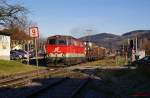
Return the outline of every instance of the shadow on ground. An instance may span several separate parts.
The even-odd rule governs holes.
[[[100,77],[102,81],[100,82],[96,82],[94,83],[97,90],[105,92],[105,94],[110,95],[106,97],[109,98],[150,98],[150,79],[148,75],[144,73],[139,69],[133,68],[135,69],[129,68],[114,68],[108,69],[110,68],[104,69],[97,68],[95,69],[76,69],[73,71],[77,72],[82,72],[80,73],[90,74],[88,75],[93,76]]]
[[[69,97],[64,97],[64,93],[66,95],[69,91],[70,93],[69,89],[67,92],[68,86],[67,87],[65,83],[64,85],[58,82],[59,81],[65,78],[63,77],[54,77],[56,78],[40,79],[34,79],[33,82],[32,86],[21,87],[15,88],[0,88],[0,97],[3,98],[32,98],[30,97],[35,98],[71,98]],[[100,80],[94,79],[90,79],[90,81],[86,86],[82,88],[80,92],[77,92],[79,93],[72,98],[105,98],[107,97],[104,97],[104,93],[96,90],[93,85],[93,82],[100,82]],[[61,87],[59,86],[55,89],[54,87],[56,86],[51,86],[49,91],[48,94],[50,95],[46,95],[46,94],[42,96],[41,95],[37,96],[32,96],[30,95],[34,92],[37,92],[37,90],[42,88],[46,86],[51,84],[54,85],[55,85],[56,81],[57,82],[59,83],[57,85],[61,85]],[[71,83],[74,84],[80,81],[86,81],[84,80],[88,78],[83,79],[77,78],[69,78]],[[69,82],[68,83],[70,86]]]
[[[47,67],[48,66],[46,60],[47,59],[42,58],[44,59],[38,59],[36,62],[36,59],[30,59],[29,62],[30,65],[35,65],[36,67],[38,61],[38,66],[42,66]],[[22,63],[27,64],[28,63],[27,60],[23,60],[25,61],[22,61]]]
[[[91,75],[89,76],[96,76],[102,78],[100,79],[91,78],[91,82],[87,84],[87,86],[83,88],[81,92],[80,93],[79,91],[77,96],[74,96],[74,98],[150,98],[150,80],[148,76],[142,73],[139,70],[135,69],[126,68],[124,69],[83,69],[81,70],[77,69],[73,71],[77,72],[84,73]],[[0,88],[0,97],[3,98],[29,98],[31,97],[27,97],[26,94],[29,94],[37,90],[38,89],[47,85],[55,82],[65,77],[52,77],[54,78],[42,79],[34,79],[33,82],[32,86],[28,86],[19,88]],[[63,98],[60,93],[66,92],[67,91],[67,87],[65,85],[58,90],[60,91],[56,91],[52,88],[51,88],[54,93],[52,94],[58,96],[56,97],[53,96],[53,98]],[[75,83],[78,81],[82,81],[84,79],[78,78],[71,78],[74,84]],[[52,98],[50,97],[44,97],[44,94],[43,97],[38,97],[41,98]]]

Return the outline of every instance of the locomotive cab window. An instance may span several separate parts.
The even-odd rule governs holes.
[[[56,39],[48,39],[48,44],[53,44],[51,45],[56,44]]]
[[[66,40],[62,39],[48,39],[48,44],[55,45],[55,44],[60,45],[66,45],[67,41],[66,43]]]
[[[66,40],[62,39],[60,39],[59,41],[58,39],[58,44],[61,45],[66,45]]]

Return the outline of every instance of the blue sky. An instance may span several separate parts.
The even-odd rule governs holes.
[[[37,24],[40,30],[41,36],[46,37],[52,35],[59,34],[72,35],[78,37],[82,36],[87,34],[86,31],[88,32],[89,29],[93,29],[92,34],[106,32],[120,35],[126,32],[139,29],[150,29],[150,0],[11,0],[11,2],[16,3],[22,4],[30,10],[30,13],[28,14],[28,18]]]

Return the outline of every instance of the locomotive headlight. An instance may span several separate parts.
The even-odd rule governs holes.
[[[65,53],[62,53],[62,57],[65,57]]]
[[[92,47],[92,43],[90,42],[88,43],[89,47]]]
[[[51,57],[51,54],[48,54],[48,57]]]

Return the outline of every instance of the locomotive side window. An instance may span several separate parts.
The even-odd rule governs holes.
[[[71,38],[68,40],[68,45],[75,45],[75,40]]]
[[[71,37],[70,41],[70,45],[74,45],[74,41]]]
[[[71,45],[72,44],[71,39],[68,39],[67,41],[68,45]]]
[[[56,44],[56,39],[48,39],[48,44],[53,44],[51,45]]]

